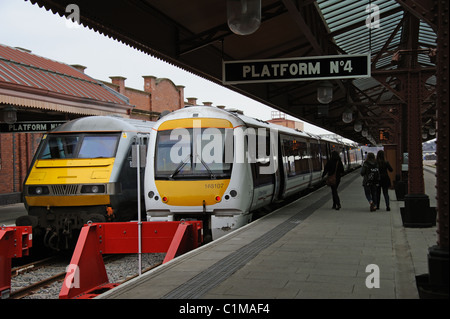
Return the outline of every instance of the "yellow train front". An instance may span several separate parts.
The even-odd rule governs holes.
[[[137,219],[137,172],[130,164],[133,144],[146,144],[153,123],[110,116],[93,116],[70,121],[44,136],[34,158],[24,184],[24,202],[29,214],[17,219],[16,225],[32,225],[35,240],[55,250],[68,249],[75,243],[80,229],[86,222],[125,221]]]

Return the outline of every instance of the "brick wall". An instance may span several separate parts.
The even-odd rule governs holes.
[[[143,90],[139,90],[127,87],[125,86],[126,78],[118,76],[111,77],[111,83],[103,82],[106,85],[129,98],[130,104],[136,106],[132,112],[131,117],[149,120],[156,120],[160,113],[165,110],[173,111],[184,107],[184,86],[176,85],[169,79],[163,78],[157,78],[153,76],[143,76]]]
[[[39,144],[42,134],[32,133],[8,133],[6,134],[0,134],[0,181],[0,194],[21,192],[23,188],[23,184],[29,167]]]

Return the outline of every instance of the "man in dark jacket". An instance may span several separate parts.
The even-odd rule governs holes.
[[[363,185],[366,198],[370,205],[370,211],[375,211],[377,204],[377,187],[379,186],[380,178],[378,165],[376,161],[374,153],[369,152],[366,160],[363,165],[360,173],[363,178]]]

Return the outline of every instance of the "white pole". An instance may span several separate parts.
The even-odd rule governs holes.
[[[141,232],[142,228],[141,217],[141,192],[140,171],[140,138],[138,134],[137,139],[137,148],[136,152],[137,158],[137,196],[138,218],[138,257],[139,269],[138,273],[140,277],[142,273],[142,259],[141,255],[142,251],[142,245],[141,247],[142,242],[141,239],[142,235]]]

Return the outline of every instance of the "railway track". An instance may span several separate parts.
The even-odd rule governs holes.
[[[66,268],[69,263],[68,259],[55,258],[52,257],[41,260],[12,269],[11,290],[10,299],[58,299],[62,284],[66,274]],[[137,254],[131,254],[129,255],[114,255],[104,256],[105,266],[110,282],[121,283],[136,277],[138,272],[137,263]],[[143,254],[143,262],[144,272],[159,266],[164,258],[164,254]]]

